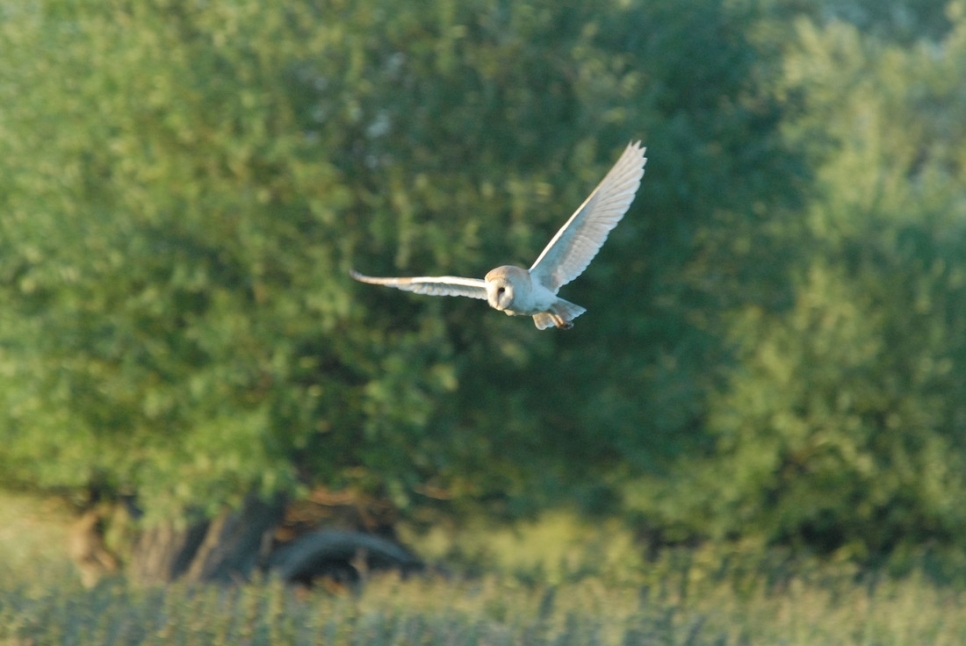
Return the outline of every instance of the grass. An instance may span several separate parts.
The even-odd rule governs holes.
[[[72,518],[66,504],[54,499],[0,491],[0,517],[3,521],[0,525],[0,568],[16,571],[29,571],[39,566],[47,567],[53,564],[64,567],[69,563],[64,548]]]
[[[669,552],[654,561],[630,561],[627,543],[619,536],[607,546],[559,518],[467,546],[470,560],[490,573],[466,578],[415,578],[405,581],[390,575],[369,580],[360,592],[299,591],[270,580],[235,586],[198,586],[136,587],[119,576],[85,590],[68,564],[51,557],[57,550],[48,545],[46,552],[28,536],[57,537],[62,532],[54,527],[62,518],[32,503],[21,508],[33,522],[0,536],[0,646],[55,644],[314,644],[357,646],[640,645],[819,644],[966,644],[966,593],[959,587],[937,585],[917,573],[899,579],[864,575],[846,563],[828,564],[731,547]],[[444,553],[453,549],[436,536],[436,549]],[[482,554],[483,543],[496,550],[488,556]]]
[[[651,584],[614,586],[598,576],[552,586],[529,585],[513,578],[492,576],[460,582],[439,578],[402,581],[392,575],[370,580],[360,594],[294,590],[271,580],[230,587],[202,586],[135,587],[118,577],[85,591],[70,571],[49,571],[28,581],[5,577],[0,584],[0,644],[325,644],[334,646],[515,645],[754,644],[966,644],[966,597],[961,591],[937,587],[921,577],[881,581],[875,585],[856,583],[852,577],[826,573],[769,583],[766,576],[734,573],[712,575],[694,560],[671,557],[656,562]]]

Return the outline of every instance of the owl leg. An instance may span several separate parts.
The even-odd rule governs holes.
[[[534,322],[537,328],[543,330],[551,327],[555,327],[559,329],[569,329],[573,327],[573,323],[562,316],[554,312],[542,312],[537,314],[533,315]]]
[[[557,328],[568,329],[573,326],[573,320],[585,312],[585,308],[560,298],[553,303],[548,313],[553,317],[553,321]]]
[[[573,322],[565,319],[559,315],[551,312],[550,316],[555,326],[560,329],[571,329],[573,326]]]
[[[532,316],[536,327],[541,330],[556,326],[557,324],[554,315],[547,312],[541,312]]]

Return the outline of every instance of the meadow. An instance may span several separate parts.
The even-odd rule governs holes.
[[[966,644],[966,594],[956,586],[941,586],[919,572],[896,578],[861,572],[848,563],[811,560],[773,553],[768,557],[738,548],[707,548],[665,552],[653,559],[632,561],[632,547],[619,531],[584,532],[558,517],[509,532],[494,531],[476,540],[493,548],[489,560],[470,542],[462,559],[477,563],[462,574],[440,572],[402,580],[394,575],[373,576],[356,590],[322,585],[309,590],[289,587],[271,579],[228,586],[135,587],[119,575],[85,590],[72,566],[59,554],[65,512],[50,506],[46,509],[7,499],[3,508],[14,521],[0,536],[0,644],[303,644],[405,646],[424,645],[484,645],[785,644]],[[429,537],[423,552],[440,552],[441,539]]]
[[[392,575],[369,581],[361,592],[292,589],[271,581],[224,587],[133,587],[118,577],[85,591],[70,571],[46,572],[40,580],[20,582],[5,576],[0,588],[0,644],[313,644],[398,646],[419,644],[476,645],[554,644],[614,645],[651,644],[959,644],[966,642],[966,600],[962,592],[940,589],[918,577],[868,585],[844,579],[816,581],[795,578],[776,586],[759,577],[748,590],[740,590],[728,579],[702,579],[699,568],[683,568],[656,576],[657,586],[610,586],[600,577],[554,586],[527,586],[514,579],[493,576],[457,582],[440,578],[402,581]]]

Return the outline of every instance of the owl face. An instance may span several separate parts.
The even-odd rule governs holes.
[[[487,282],[487,299],[490,306],[495,309],[501,311],[508,309],[512,305],[514,298],[514,287],[506,278],[500,278],[495,280]]]
[[[493,308],[499,311],[508,310],[513,304],[516,297],[528,287],[529,273],[517,267],[504,266],[495,269],[488,273],[485,278],[488,304]]]

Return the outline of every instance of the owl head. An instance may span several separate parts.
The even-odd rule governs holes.
[[[499,311],[503,311],[511,308],[517,295],[530,291],[530,275],[526,270],[512,266],[501,266],[487,273],[484,279],[486,283],[487,299],[490,306]]]

